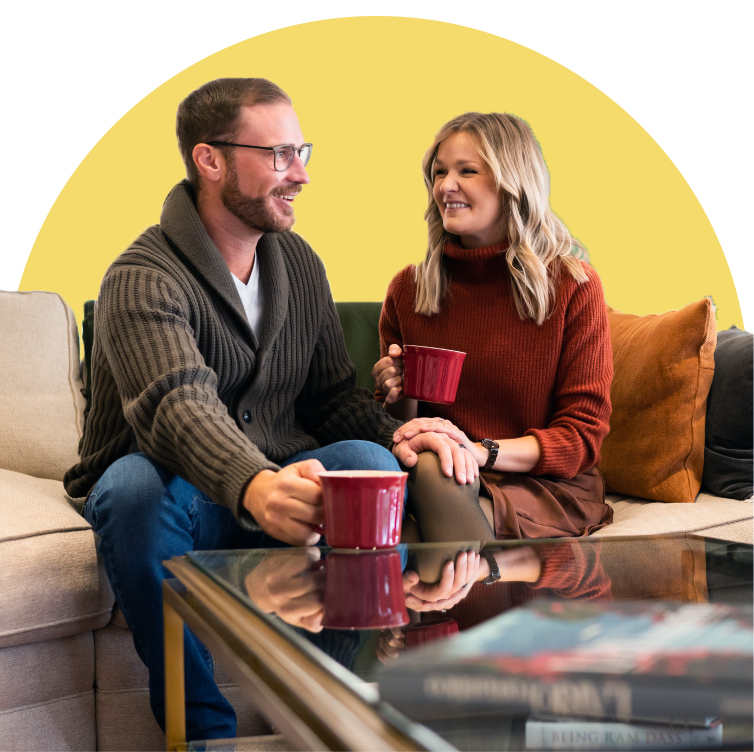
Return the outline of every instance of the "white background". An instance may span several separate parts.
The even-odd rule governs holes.
[[[0,247],[0,289],[17,289],[27,259],[41,225],[64,184],[91,148],[124,113],[167,79],[201,59],[236,42],[286,26],[323,19],[360,15],[410,16],[450,22],[490,32],[540,52],[577,73],[615,100],[649,132],[680,170],[704,208],[721,243],[735,281],[745,325],[754,328],[754,301],[751,296],[752,216],[752,74],[751,33],[754,3],[748,1],[640,0],[510,0],[439,2],[408,0],[358,3],[331,0],[275,2],[129,0],[111,4],[72,0],[66,3],[16,3],[4,13],[2,57],[4,84],[2,131],[3,158],[2,201],[3,241]],[[427,48],[428,66],[440,77],[448,65],[482,76],[474,65],[473,50],[434,50],[423,40],[416,41]],[[281,55],[296,57],[296,49],[281,49]],[[301,59],[301,74],[306,75],[306,59]]]

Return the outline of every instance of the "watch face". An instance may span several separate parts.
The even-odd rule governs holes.
[[[485,470],[491,470],[496,462],[499,448],[499,444],[493,440],[485,438],[481,442],[483,447],[488,449],[489,455],[486,463],[482,469]]]

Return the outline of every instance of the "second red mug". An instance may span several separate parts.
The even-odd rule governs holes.
[[[455,399],[463,362],[467,353],[452,350],[414,345],[403,345],[404,375],[403,393],[405,397],[441,404],[451,404]]]
[[[403,513],[403,504],[407,473],[398,471],[324,471],[319,476],[322,482],[325,523],[323,530],[329,547],[345,549],[378,549],[395,547],[400,541]]]

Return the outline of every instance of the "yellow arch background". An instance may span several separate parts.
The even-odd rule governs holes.
[[[312,180],[297,203],[297,230],[324,259],[336,300],[381,300],[390,278],[404,265],[421,260],[427,243],[423,216],[427,197],[421,175],[421,158],[441,124],[467,110],[511,112],[527,120],[538,137],[552,177],[551,205],[587,249],[603,281],[609,304],[637,315],[677,308],[710,294],[718,308],[718,328],[743,325],[737,294],[723,251],[703,210],[685,180],[653,139],[617,104],[585,80],[543,55],[490,34],[437,21],[384,17],[316,21],[254,37],[207,57],[158,87],[121,118],[93,148],[69,180],[48,215],[29,256],[19,289],[58,290],[80,316],[84,300],[96,297],[106,267],[145,227],[158,221],[163,197],[184,174],[174,135],[175,106],[188,92],[210,79],[223,76],[263,76],[275,81],[292,96],[306,138],[316,144],[309,170]]]

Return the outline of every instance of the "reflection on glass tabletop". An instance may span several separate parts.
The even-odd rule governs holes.
[[[311,657],[327,655],[365,681],[379,687],[382,700],[432,729],[460,749],[577,749],[752,748],[752,546],[688,535],[646,537],[495,542],[480,547],[479,542],[400,545],[392,549],[349,551],[318,547],[189,553],[189,560],[219,586],[279,628]],[[501,578],[490,585],[481,582],[495,563]]]

